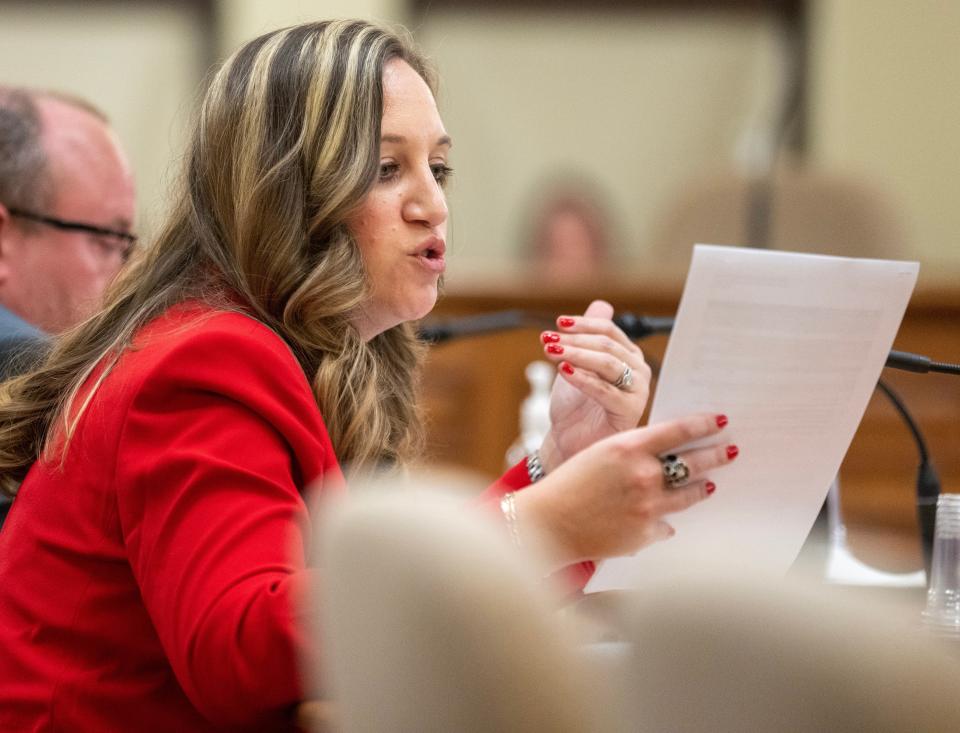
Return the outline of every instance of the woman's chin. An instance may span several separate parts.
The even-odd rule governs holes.
[[[438,297],[438,289],[437,285],[433,285],[428,292],[423,293],[422,297],[416,302],[411,304],[406,316],[401,320],[405,322],[414,321],[418,321],[426,317],[433,309],[436,304]]]
[[[431,312],[436,303],[438,295],[438,290],[435,285],[415,300],[409,300],[392,308],[375,308],[368,306],[359,312],[354,322],[363,339],[367,341],[382,333],[403,323],[420,321]]]

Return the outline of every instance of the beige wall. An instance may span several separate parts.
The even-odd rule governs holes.
[[[453,252],[451,282],[512,271],[535,196],[556,171],[578,170],[608,193],[611,212],[622,233],[628,267],[648,268],[652,221],[686,179],[743,161],[744,141],[769,127],[782,56],[772,24],[731,14],[695,14],[681,18],[659,13],[578,14],[462,13],[432,11],[423,19],[410,19],[406,0],[217,0],[214,38],[208,38],[189,3],[30,3],[0,1],[0,81],[60,88],[88,96],[110,114],[135,165],[141,198],[141,228],[148,232],[159,216],[209,54],[221,57],[250,37],[274,27],[312,18],[358,15],[388,21],[415,22],[417,37],[437,62],[442,78],[440,105],[455,142],[453,162],[457,170],[451,190]],[[817,165],[869,177],[889,191],[902,212],[910,243],[927,272],[960,273],[960,248],[953,243],[960,228],[960,116],[960,3],[942,0],[812,0],[810,156]]]
[[[405,20],[404,13],[407,3],[403,0],[217,0],[217,11],[220,22],[218,42],[222,51],[229,52],[245,41],[262,33],[284,26],[313,20],[335,18],[361,18],[386,22],[401,22]]]
[[[245,40],[270,29],[308,19],[358,15],[398,22],[402,0],[335,0],[304,2],[289,0],[219,0],[216,10],[218,21],[215,38],[204,37],[205,26],[189,3],[33,3],[0,1],[0,83],[58,89],[87,97],[109,115],[130,158],[136,175],[138,198],[138,231],[148,237],[163,216],[185,146],[188,128],[210,54],[221,58]]]
[[[769,22],[698,13],[678,20],[651,12],[600,16],[434,13],[420,30],[419,37],[438,62],[443,82],[441,106],[455,140],[454,163],[458,169],[451,195],[455,252],[450,282],[505,271],[522,241],[531,201],[553,171],[579,170],[607,190],[612,214],[621,225],[629,268],[649,269],[654,221],[679,188],[700,174],[743,163],[743,140],[768,128],[782,62],[777,34]],[[960,267],[960,86],[960,3],[941,0],[811,0],[810,115],[810,163],[829,172],[863,180],[886,195],[903,222],[906,251],[921,261],[925,279],[951,279]]]
[[[881,183],[895,197],[902,210],[910,243],[927,277],[942,274],[953,280],[960,271],[960,54],[960,3],[950,0],[818,0],[814,3],[813,26],[814,49],[811,85],[811,137],[813,158],[823,165],[859,172]]]
[[[455,170],[450,195],[452,215],[450,283],[491,277],[512,269],[531,216],[531,206],[547,184],[571,173],[596,183],[606,194],[609,211],[621,234],[621,265],[640,271],[654,266],[645,255],[655,215],[689,179],[712,169],[735,166],[746,134],[769,124],[779,60],[775,32],[769,21],[709,14],[686,17],[651,12],[607,15],[456,13],[433,12],[417,34],[439,67],[441,80],[440,106],[454,143],[452,158]]]
[[[131,159],[136,178],[139,202],[138,230],[150,232],[165,206],[167,180],[177,172],[175,163],[183,147],[185,131],[197,85],[203,70],[203,41],[196,16],[186,8],[144,4],[113,5],[0,3],[0,82],[55,89],[86,96],[109,115]]]

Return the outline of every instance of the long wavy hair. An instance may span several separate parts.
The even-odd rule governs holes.
[[[405,462],[420,449],[422,432],[416,405],[416,377],[423,352],[411,325],[405,323],[364,342],[350,320],[368,295],[361,254],[344,222],[377,180],[383,102],[382,79],[384,64],[397,57],[404,60],[435,88],[429,67],[404,34],[362,21],[329,21],[291,27],[260,36],[237,51],[213,77],[199,113],[181,185],[172,212],[154,244],[136,255],[108,292],[103,310],[57,340],[41,367],[4,385],[0,405],[0,488],[13,495],[34,461],[66,449],[90,396],[77,403],[79,392],[101,363],[98,385],[142,326],[179,302],[197,299],[216,308],[239,309],[270,327],[288,343],[308,377],[340,460],[356,470]]]

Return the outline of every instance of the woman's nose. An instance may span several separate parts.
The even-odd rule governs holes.
[[[421,221],[432,228],[438,226],[446,221],[448,212],[444,191],[434,177],[432,170],[428,169],[426,174],[418,176],[416,184],[405,206],[405,217],[410,221]]]

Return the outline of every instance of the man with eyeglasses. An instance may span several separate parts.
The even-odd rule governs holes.
[[[53,93],[0,88],[0,306],[42,333],[58,334],[83,320],[99,308],[104,291],[122,267],[136,239],[130,232],[135,206],[133,179],[128,162],[103,114],[84,101]]]
[[[105,290],[120,270],[136,241],[130,230],[135,213],[134,187],[130,166],[105,116],[85,101],[56,93],[0,86],[0,380],[28,368],[43,350],[47,334],[59,334],[93,314],[99,308]],[[0,505],[0,523],[5,513]]]

